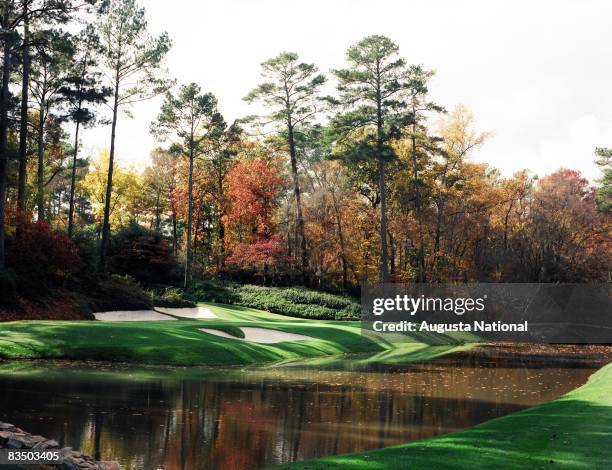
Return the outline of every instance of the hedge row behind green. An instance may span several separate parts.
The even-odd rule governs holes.
[[[231,304],[258,309],[289,316],[313,319],[336,320],[358,320],[361,315],[361,306],[356,300],[348,297],[326,293],[299,287],[268,287],[211,281],[196,280],[186,294],[187,299],[195,301]]]

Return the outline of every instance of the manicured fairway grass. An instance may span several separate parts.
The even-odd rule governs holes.
[[[213,304],[200,304],[211,309],[219,318],[210,320],[179,319],[175,321],[123,322],[78,321],[31,321],[0,323],[0,359],[47,359],[51,358],[184,365],[246,365],[350,353],[365,353],[382,354],[381,363],[386,355],[393,361],[400,357],[407,362],[413,354],[415,359],[422,360],[435,357],[453,350],[453,345],[437,346],[430,348],[418,343],[393,344],[380,339],[361,336],[359,322],[309,320],[287,317],[242,307]],[[217,328],[232,333],[242,326],[269,328],[311,336],[313,340],[263,344],[229,339],[202,332],[199,328]]]
[[[553,401],[491,421],[467,430],[426,440],[376,450],[295,463],[284,468],[299,469],[454,469],[590,469],[612,469],[612,363],[594,374],[585,385]]]

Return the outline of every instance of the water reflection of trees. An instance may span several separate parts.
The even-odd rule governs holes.
[[[156,468],[181,469],[208,468],[241,469],[384,446],[452,431],[550,399],[583,382],[591,371],[587,369],[483,367],[485,368],[430,366],[399,373],[328,372],[279,370],[246,374],[242,379],[231,380],[131,382],[114,381],[102,384],[84,381],[7,379],[0,393],[1,419],[14,422],[34,432],[57,438],[61,443],[81,449],[103,459],[118,459],[128,468]]]

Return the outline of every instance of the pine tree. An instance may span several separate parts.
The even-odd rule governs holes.
[[[149,99],[166,91],[170,85],[162,68],[164,59],[171,46],[171,41],[165,32],[157,37],[152,37],[147,30],[144,8],[139,7],[134,0],[113,0],[98,26],[100,37],[103,62],[111,79],[111,86],[113,91],[111,133],[107,184],[100,251],[100,268],[104,267],[110,235],[110,206],[112,191],[116,133],[119,110],[128,107],[133,103]]]
[[[193,194],[193,173],[195,159],[210,149],[210,142],[215,140],[215,134],[222,133],[225,126],[223,119],[217,109],[217,99],[210,93],[201,93],[200,87],[194,83],[181,86],[177,94],[167,93],[156,121],[151,124],[151,131],[161,140],[171,140],[173,144],[171,151],[187,158],[189,163],[188,184],[188,214],[186,240],[186,256],[184,282],[184,288],[188,287],[191,277],[192,255]]]
[[[399,47],[386,37],[377,35],[366,37],[348,49],[347,54],[348,67],[332,71],[338,80],[339,98],[330,100],[339,110],[332,120],[332,125],[340,143],[344,143],[344,158],[349,160],[362,159],[377,161],[378,191],[380,214],[380,241],[381,247],[380,276],[381,282],[388,282],[387,230],[385,165],[395,158],[390,142],[399,136],[402,128],[411,123],[413,116],[406,100],[406,94],[410,89],[408,81],[408,69],[404,60],[398,56]],[[359,142],[346,142],[354,139],[359,134]]]
[[[265,81],[252,90],[243,100],[249,102],[260,101],[271,111],[263,120],[277,125],[280,132],[285,135],[290,157],[292,179],[296,210],[296,230],[300,245],[301,272],[304,284],[308,284],[307,273],[307,242],[304,229],[304,223],[298,169],[295,132],[297,127],[307,125],[317,112],[317,95],[321,86],[325,81],[325,77],[318,73],[317,66],[300,61],[296,53],[284,52],[262,64],[262,76]],[[262,118],[257,121],[262,122]]]

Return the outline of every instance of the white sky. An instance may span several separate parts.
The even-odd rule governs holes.
[[[612,2],[604,0],[547,1],[391,0],[174,0],[170,3],[159,0],[142,0],[152,32],[167,30],[174,43],[167,62],[170,74],[182,83],[194,81],[218,97],[220,109],[228,122],[254,112],[241,98],[259,81],[259,63],[285,50],[298,52],[303,60],[316,63],[329,77],[329,69],[343,67],[346,48],[366,35],[383,33],[399,44],[401,54],[411,63],[420,63],[437,71],[430,88],[432,98],[449,110],[461,102],[475,113],[480,130],[492,131],[495,135],[472,157],[476,161],[487,162],[507,174],[526,168],[541,176],[563,166],[581,170],[590,180],[599,177],[599,171],[593,163],[593,149],[597,146],[612,146]],[[133,107],[134,119],[121,115],[116,138],[118,159],[123,164],[142,168],[148,161],[149,153],[157,144],[149,134],[149,123],[157,115],[160,98]],[[109,127],[83,131],[83,140],[86,150],[92,155],[109,146]]]

